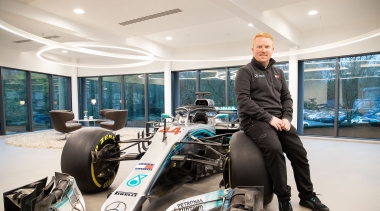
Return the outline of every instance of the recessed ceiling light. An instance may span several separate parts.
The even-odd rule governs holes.
[[[172,40],[172,37],[166,37],[166,40]]]
[[[78,14],[82,14],[85,12],[81,9],[78,8],[73,10],[74,12],[74,13]]]
[[[248,24],[249,27],[253,27],[254,25],[251,23]]]
[[[313,11],[309,11],[308,14],[309,15],[314,15],[318,14],[318,11],[312,10]]]
[[[65,50],[60,51],[63,53],[67,53],[67,51]]]

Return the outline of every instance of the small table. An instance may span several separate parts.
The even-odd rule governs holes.
[[[93,126],[95,126],[95,121],[99,119],[80,119],[75,121],[82,122],[86,122],[86,126],[89,126],[89,122],[93,122]]]

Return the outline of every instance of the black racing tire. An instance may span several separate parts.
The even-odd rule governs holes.
[[[242,131],[238,131],[232,135],[230,142],[230,167],[229,165],[230,173],[230,179],[229,183],[231,188],[234,188],[240,186],[264,186],[264,191],[263,195],[264,199],[264,205],[268,204],[272,201],[273,197],[273,183],[267,168],[266,164],[265,159],[262,152],[258,146]]]
[[[83,128],[72,133],[64,146],[61,157],[61,169],[63,173],[66,173],[74,177],[80,190],[84,192],[93,193],[104,191],[111,185],[115,178],[119,167],[119,161],[106,161],[103,159],[112,158],[116,158],[120,157],[120,150],[119,146],[115,141],[115,136],[111,131],[101,128],[90,127],[86,128]],[[96,157],[98,159],[96,163],[93,162],[94,156],[94,152],[98,152],[103,149],[104,150],[113,145],[113,151],[108,151]],[[103,177],[99,177],[100,173],[102,173]]]

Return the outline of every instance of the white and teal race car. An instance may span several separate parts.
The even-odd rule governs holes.
[[[194,105],[177,107],[175,116],[169,115],[163,115],[163,122],[155,123],[153,133],[147,126],[147,131],[140,134],[139,138],[130,140],[120,140],[119,136],[110,131],[98,127],[90,128],[82,128],[71,135],[63,148],[61,160],[61,168],[63,172],[73,176],[82,192],[94,193],[106,190],[113,182],[118,172],[120,162],[130,160],[140,160],[120,185],[110,194],[101,207],[102,211],[116,210],[121,211],[140,211],[145,200],[158,198],[174,191],[186,183],[211,174],[224,173],[222,184],[229,192],[239,186],[261,186],[262,198],[257,197],[255,210],[262,209],[256,204],[269,204],[273,198],[272,182],[269,177],[261,152],[245,134],[239,130],[239,124],[236,110],[230,107],[221,109],[214,107],[213,100],[201,98],[196,100]],[[167,210],[212,210],[211,206],[202,205],[196,208],[172,206]],[[138,153],[125,153],[126,149],[138,145]],[[209,203],[201,195],[200,202]],[[216,183],[215,190],[221,191]],[[220,201],[225,201],[220,195]]]

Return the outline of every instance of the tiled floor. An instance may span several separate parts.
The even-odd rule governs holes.
[[[308,152],[308,156],[311,168],[312,179],[316,192],[320,194],[320,199],[334,211],[376,211],[380,210],[379,196],[380,180],[380,143],[372,142],[361,143],[360,141],[334,141],[326,139],[310,137],[302,137],[303,142]],[[47,176],[51,178],[55,171],[60,172],[60,158],[62,150],[56,149],[32,149],[11,147],[4,144],[3,138],[0,136],[0,174],[2,179],[0,181],[0,193],[26,184],[43,178]],[[214,175],[194,183],[190,183],[185,185],[178,190],[161,198],[150,201],[146,201],[143,207],[143,211],[164,211],[172,204],[181,199],[206,192],[217,190],[221,175]],[[117,187],[123,180],[136,163],[136,161],[126,161],[121,164],[119,172],[109,191],[93,195],[84,194],[87,211],[92,211],[99,210],[108,193]],[[289,185],[292,186],[292,203],[294,211],[307,211],[308,209],[299,206],[298,201],[297,192],[290,165],[288,165],[288,177]],[[278,211],[277,199],[274,197],[273,201],[265,207],[265,211]],[[1,205],[0,210],[4,210],[2,197],[0,200]]]

